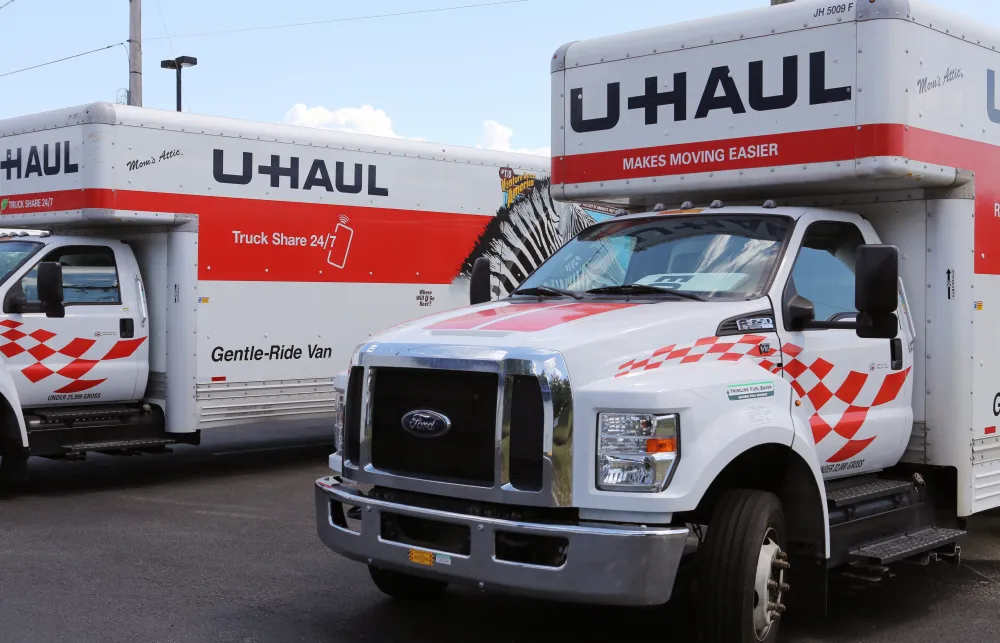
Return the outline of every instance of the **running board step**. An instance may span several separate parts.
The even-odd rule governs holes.
[[[828,490],[827,495],[828,502],[834,509],[866,501],[908,492],[914,488],[914,483],[910,481],[879,479],[873,479],[859,484]]]
[[[178,443],[177,439],[169,438],[139,438],[135,439],[111,440],[71,444],[63,445],[63,448],[70,452],[91,451],[109,451],[127,449],[143,449],[173,445]]]
[[[886,541],[862,547],[850,553],[853,559],[874,562],[881,565],[889,564],[943,547],[954,543],[966,534],[964,530],[931,527]]]

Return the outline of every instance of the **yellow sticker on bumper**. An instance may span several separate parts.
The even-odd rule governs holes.
[[[413,549],[409,549],[409,558],[410,562],[427,566],[433,566],[434,562],[434,554],[430,552]]]

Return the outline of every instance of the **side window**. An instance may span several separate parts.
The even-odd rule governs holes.
[[[856,313],[855,302],[855,249],[865,241],[860,231],[854,224],[837,222],[818,222],[810,225],[806,232],[792,271],[791,281],[788,289],[813,302],[816,320],[823,321],[834,319],[841,315]]]
[[[64,300],[65,305],[81,305],[120,304],[121,300],[117,269],[113,249],[102,246],[71,246],[54,249],[40,260],[46,262],[58,262],[62,265]],[[40,304],[37,293],[37,266],[22,277],[21,286],[29,306]]]

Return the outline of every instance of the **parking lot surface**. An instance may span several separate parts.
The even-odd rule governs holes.
[[[84,463],[32,461],[33,481],[23,495],[0,500],[0,642],[99,641],[327,642],[376,641],[519,643],[624,638],[628,632],[657,632],[656,641],[692,641],[688,614],[677,608],[634,610],[572,606],[452,589],[442,602],[414,608],[392,603],[373,588],[364,567],[339,558],[321,544],[315,534],[312,482],[327,471],[325,463],[330,447],[325,430],[301,430],[276,434],[242,429],[208,434],[201,448],[179,448],[171,455],[130,458],[94,457]],[[961,565],[901,566],[896,577],[877,587],[838,585],[832,593],[830,616],[822,621],[785,623],[782,640],[803,643],[868,641],[911,643],[947,641],[1000,641],[1000,517],[984,516],[969,522],[973,532]]]

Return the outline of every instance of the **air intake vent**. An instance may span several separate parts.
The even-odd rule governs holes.
[[[515,488],[524,491],[540,491],[543,485],[544,409],[541,389],[537,376],[514,376],[513,381],[513,389],[511,401],[509,467],[511,485]]]
[[[363,382],[364,366],[354,366],[350,372],[345,404],[345,420],[344,447],[346,460],[355,464],[359,463],[360,456],[361,423]]]

